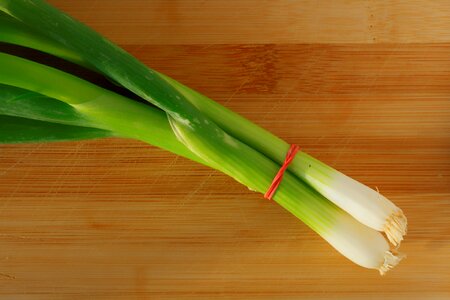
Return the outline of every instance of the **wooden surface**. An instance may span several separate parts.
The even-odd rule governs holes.
[[[394,271],[384,277],[350,263],[303,224],[281,208],[219,173],[139,142],[115,139],[66,143],[0,146],[0,299],[450,299],[450,1],[85,1],[51,0],[54,4],[108,36],[147,64],[208,95],[342,171],[379,190],[403,209],[409,220],[409,233],[401,249],[409,256]]]

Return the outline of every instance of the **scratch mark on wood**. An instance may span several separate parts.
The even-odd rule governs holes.
[[[42,147],[45,144],[38,144],[36,147],[25,155],[20,158],[22,159],[20,159],[9,167],[0,173],[0,176],[2,176],[6,174],[11,170],[15,168],[17,166],[23,162],[30,156]]]
[[[17,278],[15,276],[4,273],[0,273],[0,277],[7,279],[13,280]]]
[[[180,199],[177,206],[174,210],[175,215],[176,214],[178,213],[180,209],[184,208],[185,204],[195,196],[198,192],[209,180],[215,172],[215,170],[212,170],[197,186],[188,196]]]
[[[249,77],[247,77],[240,85],[223,104],[223,106],[227,107],[226,106],[234,97],[243,87],[249,80]]]

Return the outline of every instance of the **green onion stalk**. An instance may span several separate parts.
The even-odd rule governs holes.
[[[7,54],[0,54],[0,101],[9,103],[8,109],[2,109],[0,113],[14,119],[13,123],[19,125],[21,119],[32,119],[44,126],[48,124],[70,126],[75,133],[77,127],[92,131],[91,137],[114,136],[137,139],[162,148],[216,169],[232,177],[252,190],[266,193],[290,145],[270,133],[213,101],[166,76],[148,68],[132,56],[86,26],[76,21],[43,1],[0,0],[0,10],[5,13],[0,18],[0,41],[24,46],[44,51],[95,70],[152,104],[145,105],[94,85],[76,77],[58,70]],[[346,257],[364,267],[378,269],[382,274],[397,264],[401,257],[394,255],[380,231],[385,231],[388,240],[397,247],[406,231],[406,219],[399,208],[378,193],[335,170],[301,151],[296,156],[273,198],[278,203],[303,221]],[[52,119],[45,110],[39,109],[40,103],[57,103],[70,117],[70,122],[65,122],[64,118]],[[24,100],[30,109],[21,112],[19,108]]]
[[[393,245],[398,247],[407,231],[407,220],[401,209],[378,192],[336,170],[302,151],[295,158],[291,164],[290,171],[306,182],[320,193],[353,216],[362,223],[376,230],[385,232],[386,236]],[[198,109],[217,123],[222,129],[280,164],[282,163],[289,144],[269,132],[230,110],[203,95],[160,73],[150,70],[164,79]],[[44,51],[85,66],[90,66],[89,62],[84,59],[81,53],[75,52],[59,43],[57,38],[54,40],[37,32],[16,19],[5,15],[0,21],[4,30],[1,34],[0,40]],[[109,77],[109,72],[97,70]],[[4,10],[8,11],[6,5]]]
[[[85,81],[74,76],[52,68],[14,56],[0,53],[0,65],[3,70],[0,74],[0,114],[20,119],[24,118],[43,123],[58,124],[86,129],[102,130],[101,135],[138,139],[219,170],[221,166],[215,166],[197,156],[179,140],[164,112],[157,108],[134,101]],[[274,200],[303,221],[323,237],[341,253],[356,263],[364,267],[378,269],[383,273],[397,264],[400,258],[394,255],[389,249],[389,245],[380,233],[360,223],[291,174],[287,173],[275,195]],[[262,168],[252,175],[236,173],[233,177],[253,189],[266,190],[273,175],[278,167],[274,162],[261,155],[251,155],[244,157]],[[196,136],[192,137],[188,134],[177,132],[189,139],[188,144],[197,147]],[[228,142],[240,147],[238,143],[230,137]],[[259,181],[265,181],[265,186],[259,187]],[[223,152],[223,157],[227,158],[227,153]],[[24,141],[18,136],[18,142]],[[259,180],[255,180],[255,176],[260,176]]]

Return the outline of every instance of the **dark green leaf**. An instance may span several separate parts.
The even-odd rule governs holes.
[[[5,115],[21,117],[25,118],[69,125],[73,125],[89,127],[95,127],[92,123],[88,121],[71,106],[58,100],[44,96],[40,94],[23,89],[7,85],[0,84],[0,115]]]
[[[101,138],[113,136],[111,132],[104,130],[94,128],[66,125],[53,123],[10,116],[0,115],[0,143],[6,144],[11,143],[49,142],[66,141]]]

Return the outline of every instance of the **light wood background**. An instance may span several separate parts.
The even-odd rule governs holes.
[[[51,0],[53,4],[96,29],[151,66],[208,95],[342,171],[379,190],[403,209],[409,220],[409,233],[401,249],[409,256],[392,272],[383,278],[375,271],[361,268],[346,260],[303,224],[281,208],[219,173],[139,142],[116,139],[62,143],[0,146],[0,299],[444,299],[450,299],[450,1],[438,1],[87,1]]]

